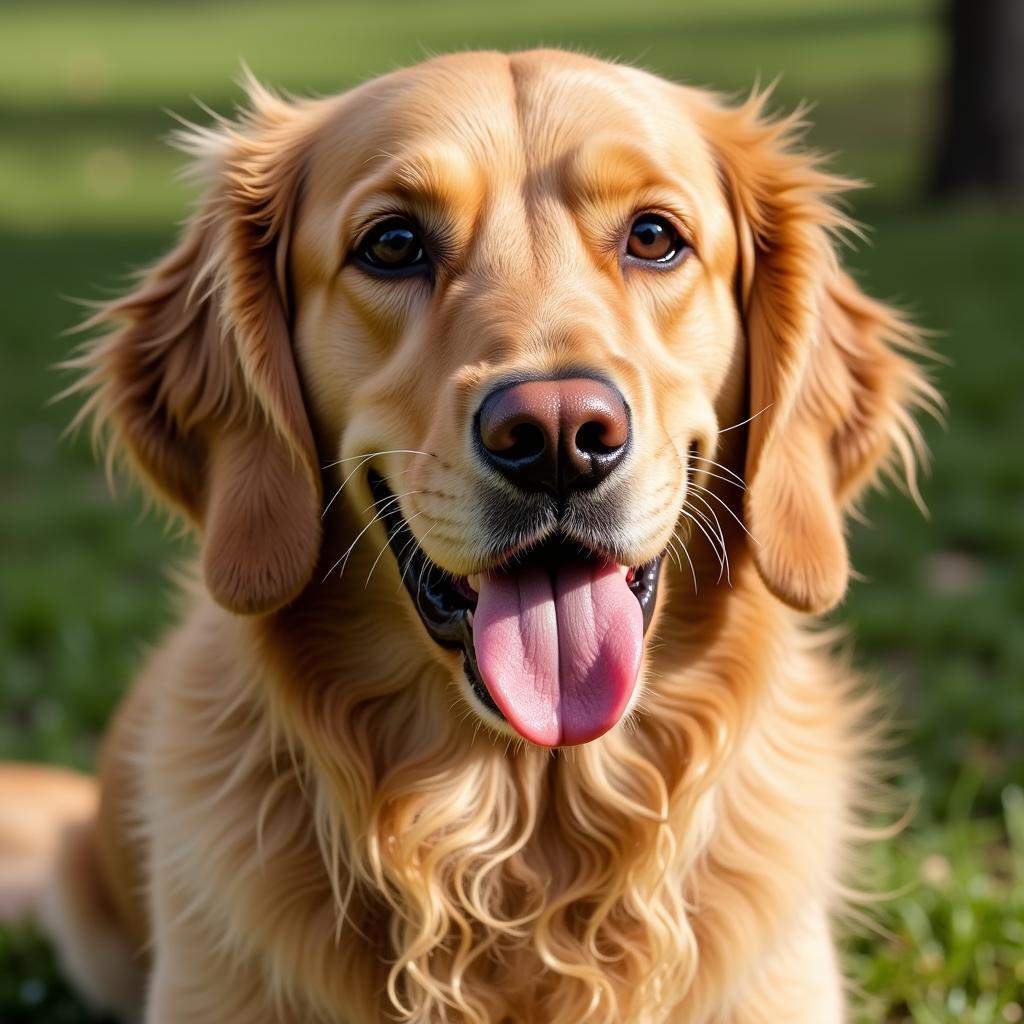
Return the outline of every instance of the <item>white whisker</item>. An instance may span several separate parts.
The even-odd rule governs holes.
[[[373,573],[385,551],[388,549],[394,536],[402,529],[403,525],[401,522],[388,535],[387,539],[372,564],[365,581],[364,586],[364,590],[367,588]],[[405,526],[423,514],[422,511],[416,513],[407,520],[403,520]]]
[[[324,577],[322,583],[327,580],[338,566],[342,566],[339,578],[343,575],[349,557],[358,542],[371,527],[386,514],[388,507],[398,501],[398,497],[393,496],[384,501],[377,513],[360,531],[347,550],[332,566]]]
[[[746,419],[730,426],[719,430],[717,433],[722,434],[746,425],[772,407],[774,403],[770,403]]]
[[[745,483],[733,479],[711,471],[704,469],[699,471],[704,475],[721,481],[738,488],[742,490],[746,489]]]
[[[666,550],[680,571],[682,571],[682,564],[680,560],[673,544],[673,539],[675,538],[670,537],[667,545]]]
[[[685,542],[680,537],[679,542],[690,568],[694,586],[695,595],[697,595],[698,591],[697,577],[694,565],[690,556]]]
[[[760,546],[760,542],[753,536],[740,518],[728,504],[718,495],[709,489],[694,483],[693,485],[696,489],[707,493],[721,504],[737,523],[754,544]]]
[[[697,576],[694,565],[688,551],[685,541],[673,532],[673,539],[678,542],[689,565],[693,579],[695,596],[698,592]]]
[[[326,504],[322,512],[321,516],[322,520],[336,499],[342,492],[350,480],[358,471],[372,456],[366,456],[345,478]]]
[[[726,542],[723,529],[714,509],[701,494],[695,494],[692,496],[701,501],[703,505],[707,508],[711,518],[717,531],[722,550],[725,555],[725,569],[727,581],[731,587],[731,577],[729,564],[727,554]]]
[[[417,582],[417,590],[422,589],[423,577],[424,572],[431,563],[426,559],[424,559],[421,565],[421,567]]]
[[[391,494],[384,500],[383,504],[391,504],[393,500],[397,500],[402,498],[421,493],[421,490],[413,489],[405,492],[401,492],[397,494]],[[363,515],[371,509],[377,506],[380,499],[375,499],[372,503],[365,507],[360,511],[360,515]]]
[[[737,486],[745,487],[745,481],[738,473],[726,466],[712,459],[701,456],[693,455],[692,458],[696,460],[708,463],[722,470],[726,473],[736,482]]]
[[[698,528],[706,538],[720,566],[720,572],[719,581],[725,572],[725,557],[724,552],[720,554],[717,544],[717,538],[706,528],[698,517],[701,514],[695,509],[684,507],[681,511],[683,515],[687,516]]]
[[[438,458],[432,453],[422,452],[415,450],[392,450],[373,452],[368,454],[341,459],[322,467],[322,469],[327,469],[347,462],[359,460],[357,465],[350,471],[325,506],[320,517],[323,519],[334,502],[354,475],[359,471],[366,462],[376,457],[391,454],[407,454],[428,456]]]
[[[402,569],[398,590],[404,585],[405,578],[410,562]],[[414,542],[415,538],[411,536],[399,553],[399,561],[410,543]],[[436,523],[430,527],[424,535],[422,539],[425,540],[430,534],[440,524]],[[426,561],[426,556],[424,556],[424,561]]]
[[[396,449],[394,450],[378,451],[366,454],[353,456],[340,459],[322,466],[321,469],[325,470],[347,462],[359,460],[365,460],[380,456],[395,454],[408,454],[425,456],[437,458],[439,457],[434,453],[408,449]]]

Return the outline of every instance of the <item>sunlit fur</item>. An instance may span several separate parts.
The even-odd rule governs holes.
[[[850,227],[832,200],[846,186],[800,149],[798,121],[766,117],[764,95],[732,109],[713,96],[580,56],[549,52],[444,57],[329,100],[287,103],[250,82],[250,112],[182,138],[212,184],[177,250],[93,322],[114,329],[78,360],[100,435],[200,531],[204,556],[180,626],[154,655],[106,742],[96,849],[110,897],[91,917],[70,909],[60,935],[72,971],[102,978],[108,967],[88,961],[88,934],[117,928],[137,944],[148,985],[146,1021],[676,1022],[833,1024],[842,1018],[842,987],[830,932],[872,777],[870,702],[807,613],[834,606],[847,586],[843,512],[894,453],[911,479],[921,439],[907,411],[937,399],[904,351],[920,347],[915,331],[895,312],[866,298],[836,264],[834,233]],[[567,366],[583,359],[618,381],[633,409],[639,452],[630,464],[630,519],[604,541],[633,563],[683,541],[688,562],[667,563],[637,706],[620,726],[588,745],[550,753],[495,732],[466,692],[458,656],[430,642],[410,605],[379,525],[354,542],[373,514],[360,458],[374,452],[423,548],[448,572],[469,572],[487,560],[477,497],[483,478],[462,438],[480,397],[500,370]],[[435,287],[372,280],[344,262],[354,227],[371,217],[384,184],[448,233],[454,266]],[[656,179],[667,160],[681,184],[679,205],[699,253],[673,275],[622,278],[613,245],[632,204],[675,201]],[[700,493],[719,548],[680,515]],[[524,224],[553,223],[551,251]],[[66,868],[60,887],[84,881]]]

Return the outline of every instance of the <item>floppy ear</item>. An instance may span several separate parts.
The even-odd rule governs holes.
[[[734,109],[718,108],[710,112],[709,140],[715,148],[737,226],[740,257],[738,284],[748,351],[750,417],[746,471],[745,518],[754,543],[753,556],[763,581],[775,595],[798,610],[827,611],[843,598],[850,574],[844,532],[844,511],[880,469],[902,465],[908,487],[916,498],[915,463],[927,454],[911,412],[916,407],[937,411],[942,401],[917,365],[903,353],[926,351],[917,331],[897,312],[865,296],[836,263],[835,234],[851,226],[831,199],[854,184],[821,171],[817,157],[799,149],[800,113],[775,121],[764,118],[765,93]]]
[[[267,612],[295,598],[310,578],[319,552],[321,483],[318,459],[291,350],[287,287],[287,245],[301,181],[306,145],[316,119],[315,104],[288,104],[249,82],[252,109],[235,123],[183,133],[178,140],[212,172],[213,182],[176,248],[143,278],[135,291],[103,309],[88,323],[113,329],[69,364],[86,372],[74,389],[92,392],[79,418],[95,413],[95,429],[110,428],[110,453],[123,452],[160,496],[201,530],[204,580],[215,599],[235,613]]]

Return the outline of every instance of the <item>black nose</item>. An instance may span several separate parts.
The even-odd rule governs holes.
[[[563,497],[571,491],[592,488],[608,477],[624,459],[631,439],[629,412],[622,395],[613,387],[590,377],[556,380],[532,380],[504,386],[490,393],[480,407],[477,423],[482,458],[517,487],[526,491],[544,491]]]

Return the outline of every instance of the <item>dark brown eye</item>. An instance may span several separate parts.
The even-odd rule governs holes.
[[[429,264],[418,227],[412,221],[394,216],[373,227],[364,237],[355,251],[356,259],[374,270],[382,272],[396,272],[427,268]]]
[[[626,252],[633,259],[665,265],[673,263],[686,250],[686,244],[677,230],[666,218],[655,214],[645,213],[637,217],[632,224],[627,241]]]

